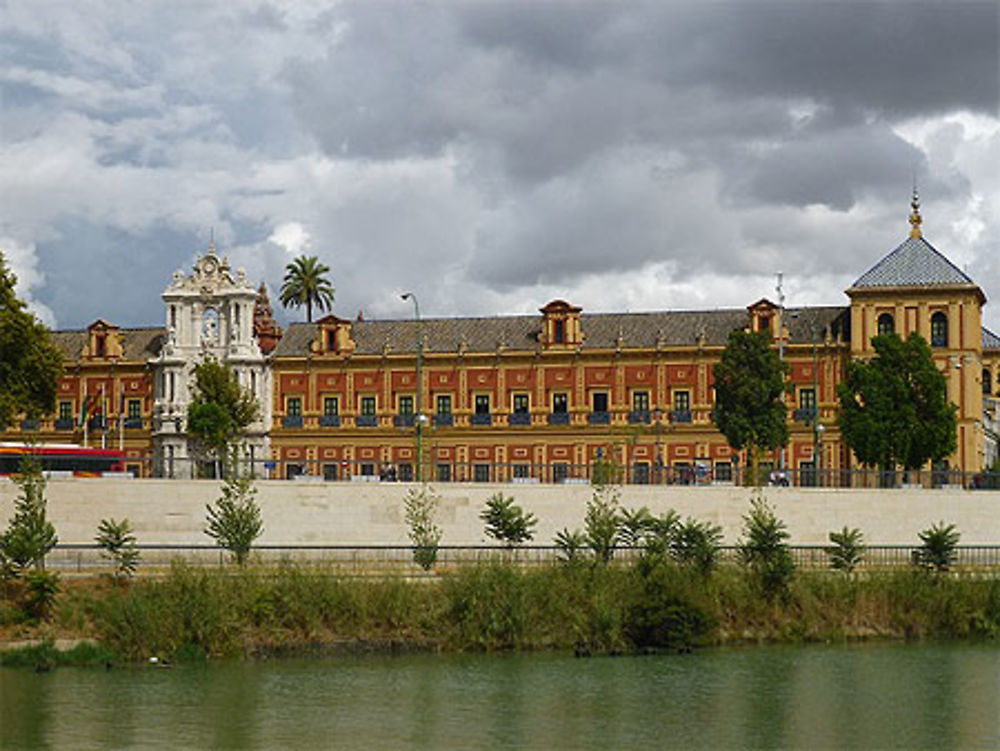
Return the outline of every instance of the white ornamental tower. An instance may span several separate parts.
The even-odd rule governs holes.
[[[179,269],[162,295],[166,309],[166,338],[158,356],[150,361],[155,373],[155,403],[153,425],[154,450],[160,476],[188,478],[196,476],[186,434],[186,419],[194,378],[194,367],[209,357],[229,366],[237,375],[240,384],[254,395],[260,407],[260,418],[246,429],[244,437],[252,462],[261,462],[268,457],[268,430],[271,420],[269,370],[253,333],[254,305],[257,293],[240,268],[233,277],[226,258],[217,255],[213,242],[194,266],[192,275],[186,276]]]

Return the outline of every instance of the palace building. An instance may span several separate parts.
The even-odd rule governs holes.
[[[930,344],[958,411],[958,447],[947,468],[975,474],[996,459],[1000,339],[981,325],[982,289],[923,238],[918,200],[914,192],[909,237],[850,285],[847,306],[787,308],[764,298],[741,309],[591,314],[564,300],[550,301],[536,315],[373,321],[328,316],[312,324],[294,323],[284,333],[275,325],[264,285],[256,289],[210,245],[188,276],[178,271],[164,292],[165,327],[126,330],[100,319],[83,331],[54,332],[66,360],[55,416],[23,423],[2,437],[14,441],[29,434],[44,442],[80,442],[124,450],[129,470],[138,475],[190,477],[195,467],[185,431],[193,366],[208,356],[228,364],[262,404],[261,417],[246,434],[257,473],[271,478],[311,477],[329,480],[384,477],[435,481],[552,482],[586,479],[596,460],[614,460],[630,482],[728,482],[743,462],[712,424],[713,369],[732,329],[770,331],[775,347],[790,366],[789,444],[766,460],[800,484],[841,484],[858,464],[843,443],[836,425],[837,388],[850,359],[872,356],[871,338],[880,333],[921,334]]]

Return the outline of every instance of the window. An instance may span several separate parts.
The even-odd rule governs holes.
[[[568,412],[568,394],[560,392],[552,395],[552,412],[560,414]]]
[[[333,330],[326,330],[326,350],[329,352],[336,352],[336,332]]]
[[[513,412],[516,414],[529,414],[529,395],[525,393],[517,393],[513,395]]]
[[[592,401],[592,412],[599,413],[603,413],[608,411],[608,392],[594,392],[591,397]]]
[[[362,396],[360,400],[360,414],[364,416],[375,416],[376,412],[376,398],[373,396]]]
[[[72,406],[72,402],[66,401],[59,401],[59,420],[72,420],[73,416]]]
[[[991,371],[987,368],[982,369],[982,393],[989,396],[992,392],[992,376]]]
[[[129,399],[127,406],[127,417],[131,419],[140,418],[141,414],[142,401],[139,399]]]
[[[877,320],[877,332],[879,336],[894,334],[894,319],[891,313],[882,313]]]
[[[632,395],[632,409],[636,412],[645,412],[649,411],[649,393],[646,391],[635,391]]]
[[[758,331],[763,332],[771,332],[771,317],[769,316],[763,315],[759,317]]]
[[[437,482],[451,482],[451,465],[444,463],[438,463],[436,466],[436,478]]]
[[[714,477],[716,481],[726,483],[733,481],[733,466],[731,462],[716,462],[714,469]]]
[[[337,416],[339,413],[339,398],[334,396],[324,397],[323,404],[324,416]]]
[[[474,408],[475,414],[483,415],[486,414],[490,414],[490,396],[487,394],[476,394],[474,400]]]
[[[565,342],[565,322],[562,320],[556,320],[554,323],[554,342],[560,344]]]
[[[679,411],[690,411],[690,391],[675,391],[673,395],[674,406],[674,410]]]
[[[798,393],[799,401],[799,407],[802,409],[815,409],[816,405],[815,390],[812,388],[801,388]]]
[[[436,398],[436,411],[438,415],[448,415],[452,414],[452,399],[451,395],[438,395]]]
[[[409,463],[400,463],[398,466],[398,479],[402,482],[411,482],[414,478],[413,465]]]
[[[569,465],[564,462],[557,462],[552,464],[552,479],[553,483],[560,483],[565,482],[569,475]]]
[[[366,477],[375,476],[375,464],[366,462],[361,464],[361,475]]]
[[[513,465],[513,477],[517,479],[526,479],[530,477],[530,465],[526,463],[517,463]]]
[[[414,397],[411,395],[399,395],[399,414],[405,416],[409,416],[414,414]]]
[[[286,401],[286,414],[291,417],[301,416],[301,397],[288,397]]]
[[[101,358],[105,357],[106,353],[106,343],[105,336],[100,335],[95,338],[95,356]]]
[[[948,347],[948,321],[945,313],[938,311],[931,316],[931,347]]]
[[[170,323],[170,328],[176,330],[177,323],[176,318],[176,308],[173,304],[169,307]]]
[[[322,468],[324,481],[336,481],[338,478],[338,466],[334,463],[327,463],[329,464],[324,464]]]
[[[474,466],[474,474],[473,478],[475,482],[481,483],[490,481],[490,465],[486,463],[476,463]]]

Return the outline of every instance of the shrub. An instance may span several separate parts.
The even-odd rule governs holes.
[[[682,573],[661,563],[644,576],[635,600],[627,609],[624,619],[624,632],[631,645],[638,649],[670,649],[687,650],[705,640],[715,626],[714,619],[704,607],[696,603],[684,581]]]
[[[534,535],[533,529],[537,523],[537,519],[530,512],[526,512],[514,502],[513,497],[505,497],[502,492],[493,495],[487,500],[485,509],[481,512],[480,517],[485,524],[487,535],[510,547],[532,540]]]
[[[744,526],[743,535],[737,547],[740,559],[764,594],[769,600],[777,595],[786,593],[795,568],[787,543],[789,535],[783,521],[776,517],[773,510],[760,494],[752,496],[750,512],[744,516]]]
[[[27,567],[32,566],[39,571],[44,570],[44,560],[46,555],[56,544],[58,540],[54,527],[47,519],[45,492],[46,482],[39,463],[36,459],[28,458],[21,463],[19,474],[13,479],[21,491],[14,504],[14,514],[5,533],[0,538],[0,548],[3,552],[1,564],[5,578],[17,577]]]
[[[833,569],[851,573],[862,562],[865,549],[863,542],[863,535],[860,529],[844,527],[841,532],[829,532],[829,539],[832,544],[826,551]]]
[[[954,524],[945,525],[943,520],[918,534],[922,544],[918,552],[919,563],[926,568],[931,569],[939,573],[947,571],[953,564],[957,556],[956,549],[961,536]]]
[[[249,471],[240,471],[234,452],[233,460],[229,464],[230,469],[222,486],[222,496],[213,504],[207,505],[207,526],[204,532],[213,539],[223,548],[231,552],[239,566],[244,565],[254,542],[263,530],[260,510],[255,499],[257,490]]]
[[[31,572],[27,577],[25,597],[23,607],[24,616],[29,620],[36,622],[47,619],[52,610],[52,608],[59,591],[59,579],[56,573],[36,570]]]
[[[408,535],[413,545],[413,561],[425,570],[431,569],[436,562],[440,540],[443,533],[435,521],[437,508],[440,498],[427,486],[416,488],[412,488],[408,491],[404,502],[406,523],[408,528]]]
[[[618,491],[610,487],[596,487],[588,502],[584,522],[587,545],[591,548],[598,562],[607,563],[612,559],[619,533],[620,521],[618,498]]]
[[[722,528],[707,521],[701,522],[689,517],[685,522],[679,524],[674,528],[669,547],[670,556],[676,561],[693,569],[703,576],[708,576],[717,565],[720,554],[722,534]]]
[[[127,518],[117,521],[112,518],[101,520],[95,541],[102,550],[101,557],[112,561],[115,569],[114,576],[116,580],[133,576],[136,570],[140,555],[136,545],[136,538],[132,533],[131,525]]]
[[[585,534],[579,530],[571,530],[565,528],[556,535],[553,542],[558,550],[558,560],[564,563],[570,563],[579,562],[583,557],[583,552],[587,544],[587,539]]]

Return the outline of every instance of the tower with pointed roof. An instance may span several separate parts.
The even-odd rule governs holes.
[[[983,463],[984,444],[981,426],[983,404],[981,376],[983,364],[983,336],[981,309],[987,300],[981,288],[923,237],[919,195],[914,186],[910,207],[909,223],[911,228],[907,239],[858,278],[846,292],[850,300],[851,330],[851,353],[854,358],[867,358],[873,355],[872,338],[878,334],[895,333],[904,339],[916,331],[931,345],[936,363],[947,379],[949,400],[958,406],[958,449],[949,464],[969,469],[980,469]]]

